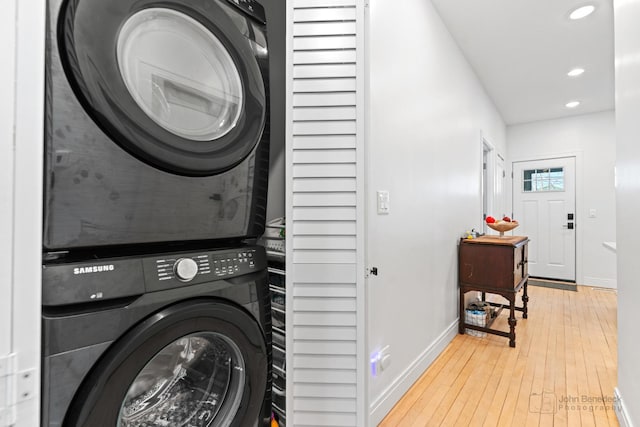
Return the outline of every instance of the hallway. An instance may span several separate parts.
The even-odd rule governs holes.
[[[490,335],[485,338],[458,335],[393,409],[380,425],[385,427],[406,426],[495,426],[499,425],[550,426],[619,426],[613,408],[613,394],[617,381],[617,306],[615,290],[578,286],[577,292],[530,286],[529,319],[523,320],[518,312],[517,348],[511,349],[506,338]],[[508,313],[504,311],[493,326],[507,331],[506,318]]]

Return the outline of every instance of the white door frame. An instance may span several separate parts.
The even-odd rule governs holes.
[[[0,44],[0,51],[5,59],[5,65],[0,71],[3,98],[0,102],[0,193],[2,200],[0,211],[0,306],[0,354],[1,364],[0,387],[9,382],[13,383],[10,396],[3,396],[0,402],[0,425],[11,425],[17,427],[35,427],[40,425],[41,305],[42,208],[44,107],[45,31],[46,2],[42,0],[25,1],[9,0],[0,19],[3,38]]]
[[[495,147],[490,141],[486,139],[482,130],[480,133],[480,160],[482,165],[484,162],[484,153],[486,147],[487,155],[486,174],[485,174],[482,166],[480,170],[479,190],[481,195],[480,202],[480,209],[481,215],[485,214],[492,215],[495,208],[494,204],[495,194],[495,171],[496,163],[495,159],[496,155],[496,151]],[[476,231],[485,233],[488,232],[484,218],[480,218],[481,224]],[[484,198],[486,195],[486,200],[487,212],[484,212]],[[486,185],[484,184],[485,178],[486,175]]]
[[[511,184],[511,190],[510,194],[511,200],[511,216],[513,216],[513,201],[514,187],[513,164],[517,162],[521,162],[556,159],[568,157],[575,157],[575,201],[576,205],[575,209],[576,221],[576,284],[584,284],[583,267],[583,230],[585,222],[583,194],[583,151],[580,150],[566,152],[554,153],[527,156],[509,159],[509,163]]]

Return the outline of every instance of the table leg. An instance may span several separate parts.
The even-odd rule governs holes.
[[[515,317],[515,293],[509,297],[510,303],[510,316],[508,320],[508,323],[510,327],[509,338],[509,347],[516,347],[515,338],[516,340],[515,328],[517,321]]]
[[[463,334],[465,333],[465,329],[464,325],[465,321],[465,317],[464,300],[465,293],[461,288],[459,298],[459,334]]]
[[[527,319],[528,317],[528,303],[529,299],[528,294],[528,280],[524,283],[523,288],[523,294],[522,298],[523,306],[523,319]]]

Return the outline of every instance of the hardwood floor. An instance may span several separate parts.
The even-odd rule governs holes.
[[[458,335],[379,425],[384,427],[409,426],[590,426],[619,426],[613,408],[613,391],[617,381],[617,297],[615,291],[579,286],[577,292],[529,286],[529,318],[525,320],[517,313],[516,348],[509,348],[507,338],[490,335],[482,339],[466,335]],[[506,309],[493,326],[508,331]]]

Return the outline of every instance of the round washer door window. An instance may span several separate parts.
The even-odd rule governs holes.
[[[256,424],[256,420],[268,420],[271,405],[265,404],[270,388],[270,358],[265,335],[256,320],[242,308],[213,299],[185,301],[165,308],[137,324],[111,345],[92,368],[77,391],[65,416],[64,427],[104,426],[121,427],[168,426],[173,427],[242,427]]]
[[[255,49],[258,32],[267,30],[248,17],[222,0],[166,0],[160,3],[156,0],[65,0],[60,10],[57,41],[61,61],[70,85],[82,107],[109,139],[137,158],[159,169],[185,176],[210,176],[229,170],[247,158],[262,139],[267,138],[268,106],[268,55]]]
[[[160,126],[182,138],[199,141],[211,141],[227,134],[237,123],[243,104],[243,92],[241,78],[232,58],[218,38],[200,23],[189,16],[171,9],[149,8],[136,13],[127,20],[120,31],[117,43],[117,60],[122,77],[130,94],[143,111]]]
[[[241,352],[235,343],[224,336],[216,333],[204,332],[181,337],[165,347],[154,356],[131,383],[119,412],[117,427],[135,427],[148,425],[209,426],[217,419],[219,426],[229,425],[234,418],[243,396],[245,383],[245,364]]]

